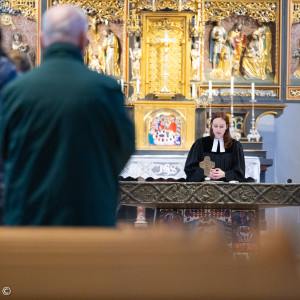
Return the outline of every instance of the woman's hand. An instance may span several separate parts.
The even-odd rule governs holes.
[[[214,168],[216,169],[212,169],[211,168],[209,177],[213,180],[217,180],[221,178],[224,178],[225,176],[225,172],[223,171],[219,168]]]

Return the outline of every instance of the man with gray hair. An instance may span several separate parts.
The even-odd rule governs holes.
[[[83,53],[87,43],[86,31],[87,27],[87,17],[78,7],[64,5],[52,7],[43,15],[42,25],[41,44],[44,51],[44,56],[40,67],[29,72],[5,87],[2,94],[1,125],[1,147],[5,168],[4,225],[114,226],[116,221],[116,213],[118,202],[118,176],[134,150],[134,128],[126,113],[120,88],[115,80],[89,70],[83,63]]]

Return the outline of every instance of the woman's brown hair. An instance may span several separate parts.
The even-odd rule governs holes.
[[[229,118],[225,112],[221,111],[214,113],[211,120],[210,129],[210,137],[213,138],[215,137],[212,128],[213,120],[217,118],[222,118],[226,123],[227,128],[224,134],[223,140],[224,142],[224,146],[225,148],[229,148],[232,144],[232,137],[231,137],[229,129],[230,129],[230,125]]]

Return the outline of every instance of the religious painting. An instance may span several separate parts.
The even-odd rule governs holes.
[[[181,122],[180,117],[176,117],[176,115],[172,113],[159,113],[149,120],[148,145],[175,146],[181,146]]]
[[[140,100],[135,103],[135,111],[134,109],[136,127],[136,148],[139,150],[173,150],[177,151],[184,150],[189,150],[195,139],[195,104],[191,102],[178,101],[174,102],[166,101],[144,101]]]
[[[0,25],[2,33],[2,48],[8,56],[15,64],[18,72],[23,73],[31,69],[40,63],[39,29],[39,19],[40,1],[1,1],[0,8]]]
[[[279,44],[280,24],[280,0],[268,1],[263,1],[255,2],[250,0],[248,1],[238,1],[222,3],[218,1],[211,1],[205,8],[205,18],[206,22],[205,29],[204,52],[204,76],[206,81],[211,80],[218,83],[227,82],[233,76],[236,84],[241,84],[250,82],[274,84],[279,82],[280,67],[278,59],[280,52]]]
[[[188,228],[206,233],[213,233],[217,231],[222,231],[226,240],[227,244],[231,244],[231,210],[227,209],[184,209],[184,225]]]
[[[289,6],[288,39],[288,43],[289,49],[288,53],[287,76],[287,84],[289,85],[287,89],[287,100],[300,100],[300,39],[300,0],[289,0]]]
[[[183,209],[159,209],[157,219],[159,224],[163,225],[167,225],[170,226],[174,225],[178,226],[179,225],[183,225]]]
[[[209,235],[218,232],[222,232],[222,237],[228,247],[232,248],[233,252],[238,253],[249,253],[257,250],[256,229],[256,219],[255,210],[235,210],[224,208],[186,208],[184,209],[158,209],[157,223],[170,226],[174,225],[178,226],[182,226],[187,229],[195,231],[205,235]]]
[[[255,210],[232,210],[232,230],[233,250],[237,252],[247,252],[256,250],[257,246],[256,241],[256,217]]]

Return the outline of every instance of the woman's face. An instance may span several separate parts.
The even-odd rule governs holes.
[[[215,138],[223,138],[224,136],[224,134],[227,128],[226,123],[226,121],[221,118],[218,118],[214,119],[212,124],[212,128]]]

